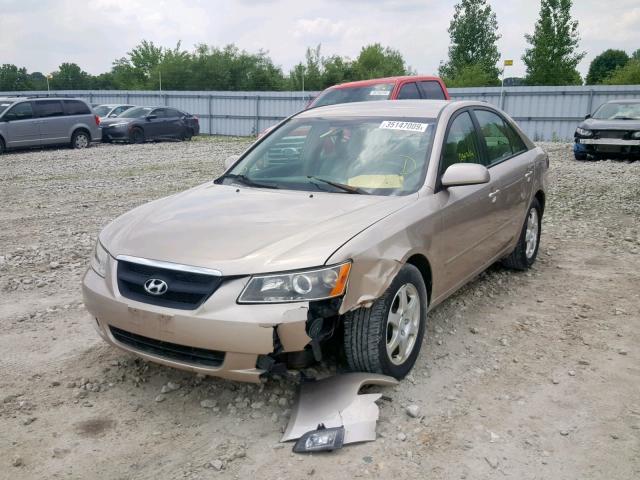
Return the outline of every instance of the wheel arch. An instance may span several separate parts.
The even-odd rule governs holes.
[[[543,190],[538,190],[535,194],[534,196],[538,201],[540,205],[541,209],[541,214],[543,214],[545,209],[546,196]]]
[[[424,281],[427,291],[427,295],[429,303],[431,302],[432,294],[432,272],[431,265],[428,259],[425,255],[417,253],[418,254],[414,254],[407,259],[405,263],[415,266],[420,272]]]

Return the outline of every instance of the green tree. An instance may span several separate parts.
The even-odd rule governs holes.
[[[30,81],[29,77],[25,68],[19,68],[15,65],[11,64],[3,64],[0,68],[0,91],[15,91],[28,90],[32,89],[32,85]]]
[[[608,49],[594,58],[590,65],[589,71],[586,80],[586,84],[591,85],[601,83],[604,79],[612,74],[616,69],[624,66],[629,60],[627,53],[621,50]]]
[[[62,90],[89,89],[90,88],[91,80],[90,75],[84,71],[75,63],[62,63],[59,67],[57,71],[52,73],[51,76],[50,85],[51,89]]]
[[[495,76],[487,71],[485,65],[475,64],[470,64],[460,68],[454,77],[444,77],[445,84],[450,88],[467,87],[471,87],[492,86],[496,85],[497,80]]]
[[[322,89],[337,84],[355,80],[356,78],[353,62],[347,58],[336,55],[334,55],[327,58],[323,58],[322,67],[323,65],[322,84]]]
[[[47,80],[44,74],[40,72],[33,72],[28,74],[29,80],[30,85],[33,90],[47,90]]]
[[[142,40],[143,41],[127,53],[129,62],[141,77],[146,81],[150,81],[152,74],[163,59],[163,47],[157,47],[152,41]]]
[[[632,53],[631,58],[636,60],[640,60],[640,49],[637,49]]]
[[[463,0],[455,6],[455,11],[448,30],[451,41],[448,53],[449,57],[446,63],[441,64],[439,71],[441,76],[447,78],[449,83],[468,83],[472,78],[468,76],[472,72],[481,76],[477,85],[491,85],[498,84],[499,69],[495,66],[501,57],[496,43],[501,37],[498,33],[498,25],[496,15],[486,0]],[[465,79],[456,80],[460,76]]]
[[[602,84],[619,85],[640,85],[640,59],[633,58],[628,61],[626,65],[616,70],[608,77],[603,80]]]
[[[392,76],[405,75],[411,73],[410,68],[406,66],[404,59],[399,51],[388,47],[383,47],[380,43],[375,43],[362,48],[357,58],[354,63],[353,67],[356,79],[367,79]]]
[[[585,52],[578,52],[579,41],[578,22],[572,19],[570,11],[572,4],[572,0],[541,0],[541,5],[539,18],[536,23],[533,35],[526,34],[525,38],[532,48],[528,48],[522,58],[527,68],[527,82],[531,85],[581,85],[582,81],[576,67],[585,56]]]

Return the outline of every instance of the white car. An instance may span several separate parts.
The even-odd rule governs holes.
[[[123,104],[103,104],[97,106],[93,108],[94,112],[99,116],[101,120],[108,118],[113,118],[118,116],[122,113],[131,108],[135,105]]]

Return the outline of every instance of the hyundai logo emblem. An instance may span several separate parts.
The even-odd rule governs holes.
[[[168,284],[164,281],[156,278],[152,278],[147,280],[144,285],[145,291],[150,294],[155,296],[159,296],[165,294],[168,289]]]

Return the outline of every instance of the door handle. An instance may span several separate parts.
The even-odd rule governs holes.
[[[524,176],[526,181],[529,182],[530,182],[533,174],[533,170],[529,170]]]
[[[497,196],[499,195],[500,191],[499,189],[495,189],[495,190],[489,193],[488,196],[494,204],[497,200]]]

